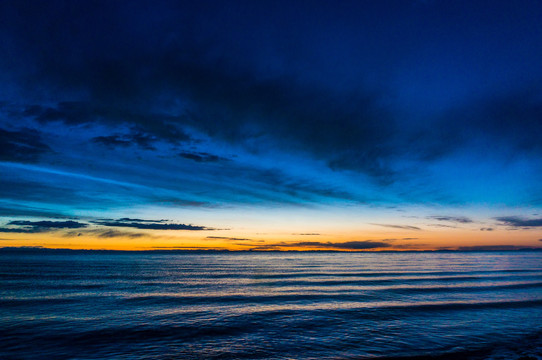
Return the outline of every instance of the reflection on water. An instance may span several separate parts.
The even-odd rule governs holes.
[[[39,358],[72,359],[125,358],[192,359],[201,358],[294,359],[381,358],[435,354],[443,358],[516,358],[522,355],[541,356],[542,326],[542,252],[509,252],[459,253],[257,253],[161,254],[142,253],[0,254],[0,332],[4,334],[0,348],[0,358],[28,359]]]

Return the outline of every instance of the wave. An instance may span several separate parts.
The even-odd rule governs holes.
[[[10,258],[0,264],[0,331],[3,335],[0,358],[13,359],[177,358],[188,359],[214,358],[219,359],[378,359],[383,360],[446,359],[516,359],[523,355],[536,354],[532,349],[542,343],[539,337],[530,337],[541,332],[542,300],[541,253],[519,254],[504,255],[440,254],[322,254],[190,255],[162,256],[127,255],[111,257],[94,255],[54,257]]]
[[[181,295],[154,295],[132,296],[119,300],[129,303],[159,304],[163,305],[167,303],[177,305],[220,304],[275,304],[279,305],[289,302],[309,302],[313,304],[320,302],[347,302],[347,307],[354,310],[367,309],[389,309],[414,310],[455,310],[470,309],[493,308],[513,308],[534,306],[538,306],[542,305],[542,299],[518,300],[508,300],[477,302],[457,301],[459,302],[421,302],[405,303],[389,301],[364,301],[368,297],[358,294],[342,294],[336,295],[314,294],[283,294],[279,295],[228,295],[218,296],[196,295],[191,296]],[[368,298],[374,300],[374,295]]]

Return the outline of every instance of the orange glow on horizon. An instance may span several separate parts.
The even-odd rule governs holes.
[[[163,250],[184,249],[188,250],[203,249],[240,251],[241,250],[269,250],[294,251],[313,250],[354,251],[391,251],[453,249],[476,246],[498,246],[541,247],[540,234],[536,231],[478,231],[470,229],[453,229],[449,230],[417,231],[363,231],[330,233],[282,232],[239,233],[231,231],[196,231],[179,233],[174,231],[145,231],[144,235],[130,236],[128,232],[124,235],[111,237],[97,236],[90,232],[81,231],[76,236],[59,231],[50,233],[11,233],[1,237],[2,247],[34,247],[103,250]]]

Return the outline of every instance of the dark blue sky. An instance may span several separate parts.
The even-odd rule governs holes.
[[[542,194],[542,1],[426,1],[198,1],[3,1],[0,6],[0,215],[4,215],[3,231],[10,234],[34,229],[12,221],[43,221],[57,217],[94,221],[99,218],[142,217],[198,226],[243,234],[260,225],[269,234],[322,232],[327,225],[329,234],[336,234],[337,228],[350,229],[348,240],[379,241],[390,236],[374,229],[399,229],[380,224],[434,229],[450,226],[478,232],[483,227],[521,234],[522,245],[539,245]],[[466,215],[471,222],[445,222]],[[58,234],[59,226],[42,230]],[[439,235],[434,233],[420,247]]]

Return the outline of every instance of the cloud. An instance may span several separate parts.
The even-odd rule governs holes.
[[[112,227],[126,227],[139,229],[156,230],[189,230],[193,231],[206,230],[215,230],[215,229],[203,226],[198,226],[196,225],[186,224],[164,223],[162,219],[155,222],[149,221],[136,221],[128,222],[120,220],[114,220],[112,221],[93,221],[92,223],[103,226]]]
[[[263,71],[257,53],[262,50],[245,37],[231,37],[235,31],[229,23],[227,32],[213,27],[200,28],[203,21],[212,21],[207,13],[182,4],[163,3],[151,12],[141,9],[152,31],[144,31],[133,17],[136,12],[130,5],[103,3],[99,6],[76,6],[60,3],[31,10],[25,5],[6,5],[5,14],[5,36],[17,45],[9,49],[21,62],[13,65],[19,85],[26,81],[48,88],[61,86],[70,96],[58,93],[56,104],[29,104],[23,115],[41,123],[63,122],[70,125],[86,124],[131,125],[141,129],[145,146],[150,146],[147,140],[155,138],[176,143],[190,139],[184,129],[190,127],[213,138],[260,151],[280,147],[285,151],[301,151],[325,162],[331,169],[355,169],[388,182],[393,175],[387,160],[394,150],[389,146],[395,124],[379,90],[360,85],[337,89],[334,84],[318,82],[289,72]],[[127,146],[130,141],[126,136],[113,134],[95,137],[95,141],[112,146]],[[188,158],[197,161],[216,161],[215,157],[187,153]],[[63,24],[62,28],[94,29],[90,31],[60,31],[54,24]],[[88,94],[83,100],[69,100],[76,91]],[[280,56],[291,57],[302,48],[294,47]],[[137,42],[122,34],[139,33]],[[219,24],[226,20],[216,14],[211,16]],[[26,73],[30,67],[34,70],[31,77]],[[272,47],[278,51],[283,45]],[[243,52],[252,56],[239,56]]]
[[[112,229],[95,228],[93,229],[85,229],[77,231],[69,231],[63,234],[64,237],[94,236],[100,238],[108,239],[109,238],[129,238],[134,239],[146,237],[149,238],[158,238],[158,236],[151,234],[140,232],[123,231]]]
[[[495,229],[490,227],[486,227],[484,228],[480,228],[480,231],[492,231]]]
[[[67,221],[49,221],[45,220],[41,221],[37,221],[15,220],[16,221],[11,221],[6,225],[9,227],[1,227],[0,232],[9,233],[38,233],[52,231],[59,229],[75,229],[84,228],[88,226],[88,224],[69,220]]]
[[[540,120],[542,116],[542,99],[540,96],[540,88],[535,86],[526,86],[526,87],[510,91],[502,95],[492,97],[480,102],[478,111],[479,115],[475,120],[474,127],[478,127],[480,132],[485,132],[495,140],[504,144],[522,151],[540,153],[542,150],[542,145],[540,139],[542,136],[542,129],[540,125]],[[464,119],[468,121],[472,119]]]
[[[207,153],[203,152],[196,153],[190,152],[183,152],[178,155],[184,158],[198,162],[211,162],[228,161],[229,159],[220,156]]]
[[[95,230],[94,233],[95,234],[100,238],[114,238],[119,237],[138,238],[150,236],[149,234],[141,233],[135,233],[122,231],[114,230]]]
[[[59,101],[55,106],[34,104],[26,106],[18,116],[25,116],[44,124],[59,122],[72,126],[76,125],[101,124],[117,127],[124,124],[132,129],[129,133],[108,135],[94,137],[93,141],[110,147],[136,145],[152,151],[154,142],[161,140],[176,144],[192,139],[176,122],[176,118],[167,115],[151,112],[138,108],[134,102],[131,110],[118,106],[113,97],[108,102],[94,101]]]
[[[143,149],[148,150],[155,150],[153,144],[158,140],[156,136],[150,135],[140,131],[135,133],[120,135],[98,136],[93,138],[92,141],[106,146],[111,148],[118,147],[126,147],[136,145]]]
[[[457,250],[460,251],[500,251],[517,250],[534,249],[531,247],[522,246],[510,245],[487,245],[485,246],[472,246],[458,247]]]
[[[18,116],[40,127],[66,125],[70,132],[89,135],[94,141],[85,145],[103,151],[100,147],[161,149],[164,141],[179,164],[188,168],[190,161],[212,165],[225,158],[216,150],[232,146],[253,154],[264,166],[282,168],[286,174],[295,166],[293,161],[285,166],[261,156],[281,152],[311,163],[334,170],[328,178],[324,171],[320,186],[286,177],[275,187],[275,179],[266,175],[232,170],[237,173],[231,182],[242,196],[229,192],[226,200],[243,199],[299,203],[320,200],[316,196],[335,197],[348,201],[371,198],[357,194],[366,191],[364,174],[381,186],[413,180],[409,187],[390,187],[395,194],[373,191],[374,197],[403,200],[412,194],[413,202],[423,203],[429,197],[450,201],[446,194],[462,187],[442,184],[439,180],[424,182],[432,175],[416,176],[428,169],[422,162],[435,163],[472,141],[495,143],[529,151],[540,149],[540,100],[536,89],[518,95],[513,93],[468,100],[452,94],[458,86],[439,86],[448,96],[423,93],[431,79],[456,78],[452,72],[443,78],[430,72],[444,65],[436,60],[422,70],[429,73],[410,82],[390,74],[410,74],[419,70],[402,60],[412,58],[412,53],[429,54],[423,46],[434,46],[434,39],[425,37],[436,32],[398,31],[396,21],[388,34],[404,33],[407,41],[391,42],[381,32],[386,26],[359,32],[359,21],[349,23],[349,16],[338,16],[336,10],[318,6],[269,9],[268,5],[232,6],[232,11],[225,11],[217,4],[195,5],[190,2],[165,2],[149,7],[142,2],[131,3],[100,1],[82,4],[58,1],[36,4],[15,1],[1,5],[2,42],[0,52],[11,55],[0,60],[0,69],[15,85],[4,92],[25,94]],[[396,102],[406,87],[410,93],[431,99],[441,96],[467,105],[429,116],[408,115],[409,111]],[[142,155],[144,161],[129,165],[123,157],[110,154],[107,161],[121,163],[138,174],[132,178],[153,182],[146,174],[171,160],[152,161],[150,150]],[[191,148],[196,150],[179,152],[178,143],[194,140],[196,132],[215,146]],[[18,161],[36,161],[36,154],[8,150],[8,156]],[[127,133],[103,132],[103,124],[108,128],[137,129]],[[305,13],[306,21],[296,22],[291,9]],[[156,171],[156,184],[170,175]],[[413,191],[419,188],[432,195],[419,196]],[[225,194],[224,186],[208,197]],[[89,160],[88,169],[95,165],[90,157],[74,154]],[[530,69],[516,64],[506,69]],[[413,33],[426,34],[419,38],[407,38]],[[227,177],[223,174],[218,174],[216,184]],[[194,174],[195,183],[206,174]],[[397,52],[389,57],[390,43]],[[202,194],[194,186],[186,191]],[[465,93],[484,93],[466,88]],[[457,45],[453,35],[447,40]],[[468,199],[467,190],[459,198]],[[383,16],[396,12],[382,11]]]
[[[73,217],[64,214],[52,211],[45,209],[26,206],[18,204],[11,206],[0,206],[0,217],[12,217],[17,216],[30,217],[63,218],[71,218]],[[1,193],[0,191],[0,195],[4,195]]]
[[[457,228],[457,226],[450,225],[444,224],[428,224],[427,226],[443,228]]]
[[[423,161],[433,162],[460,149],[465,149],[474,144],[486,143],[493,146],[498,143],[500,148],[515,153],[530,154],[540,154],[542,146],[539,140],[542,135],[542,130],[538,121],[542,115],[542,100],[540,96],[541,87],[524,84],[504,92],[497,93],[493,91],[481,96],[473,97],[464,103],[438,115],[433,119],[434,125],[417,131],[411,131],[408,135],[411,145],[407,145],[410,151]],[[474,152],[473,156],[479,155],[476,149],[469,149]]]
[[[151,223],[162,223],[170,221],[165,219],[157,220],[150,220],[134,218],[121,218],[113,221],[124,222],[137,222],[146,223],[144,222]]]
[[[253,250],[277,250],[283,248],[297,248],[318,249],[349,250],[366,250],[382,248],[387,248],[391,246],[389,243],[382,241],[364,240],[362,241],[338,242],[317,242],[309,241],[289,243],[282,242],[280,243],[264,245],[259,245],[255,248],[250,248]],[[244,245],[243,243],[238,245]]]
[[[5,233],[36,233],[41,232],[44,230],[37,228],[39,229],[29,228],[12,228],[0,227],[0,232]]]
[[[281,248],[275,245],[264,245],[262,246],[256,246],[249,249],[251,251],[258,251],[262,250],[264,251],[273,250],[277,251]]]
[[[54,229],[66,228],[68,229],[83,228],[88,226],[88,224],[70,220],[68,221],[35,221],[15,220],[17,221],[12,221],[8,223],[8,225],[27,226],[38,228],[49,229],[56,228]]]
[[[313,178],[300,178],[290,175],[285,171],[276,168],[264,170],[252,167],[230,167],[222,170],[232,177],[243,175],[241,182],[246,181],[252,185],[257,184],[257,188],[250,189],[251,192],[256,191],[258,196],[266,196],[264,200],[271,201],[281,201],[306,205],[311,202],[318,201],[322,198],[330,198],[349,201],[366,202],[365,198],[347,191],[342,187],[331,185],[318,181]],[[272,196],[268,195],[272,192]]]
[[[40,133],[36,130],[25,128],[17,131],[11,131],[3,129],[0,129],[0,161],[21,162],[36,162],[40,155],[51,152],[51,150],[49,146],[42,142]]]
[[[372,223],[370,224],[389,228],[393,228],[407,230],[414,230],[418,231],[423,230],[420,228],[415,226],[405,225],[386,224]]]
[[[300,242],[292,244],[293,246],[308,247],[320,247],[337,249],[350,250],[363,250],[381,248],[386,248],[392,246],[385,242],[374,241],[370,240],[366,240],[364,241],[359,241],[341,242],[343,243],[335,242],[337,243],[329,242],[324,243],[322,242]]]
[[[158,197],[150,200],[154,203],[169,206],[195,207],[218,207],[219,205],[214,203],[202,201],[198,201],[182,199],[175,197],[168,198],[166,197]]]
[[[294,233],[291,235],[302,236],[319,236],[322,234],[316,233]]]
[[[459,216],[429,216],[428,219],[432,219],[440,221],[445,221],[461,223],[471,223],[474,221],[473,220],[467,217]]]
[[[217,236],[208,236],[205,238],[210,239],[219,239],[233,241],[252,241],[252,239],[244,238],[227,237]]]
[[[495,219],[499,221],[504,225],[505,225],[513,227],[542,227],[542,218],[534,219],[526,219],[521,217],[513,216],[507,216],[505,217],[498,217]]]

